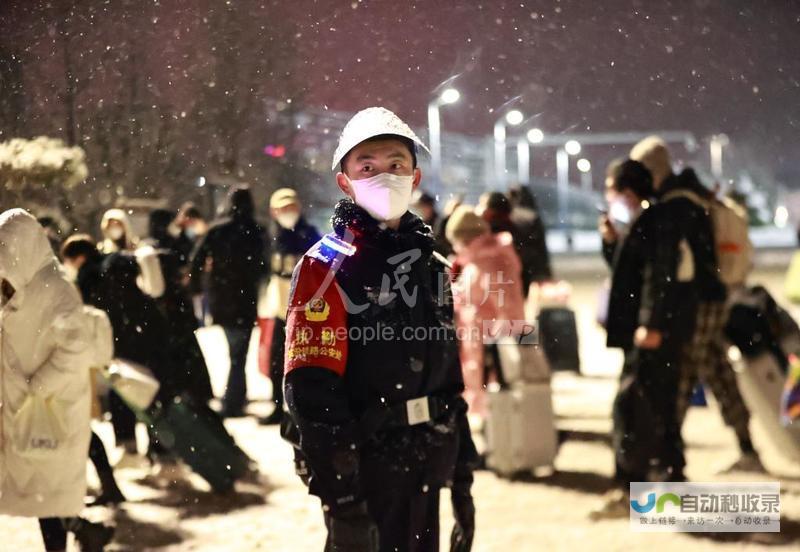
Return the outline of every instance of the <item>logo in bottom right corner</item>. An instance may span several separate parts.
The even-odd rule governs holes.
[[[780,482],[729,483],[670,483],[632,482],[630,486],[630,530],[638,532],[780,532]]]

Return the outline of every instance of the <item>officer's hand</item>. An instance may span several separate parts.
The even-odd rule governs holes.
[[[660,348],[663,340],[663,336],[658,330],[646,328],[642,326],[637,329],[634,335],[634,344],[641,349],[651,350]]]
[[[455,520],[455,525],[451,534],[451,552],[468,552],[471,550],[475,529],[475,508],[473,500],[469,490],[458,490],[454,489],[451,495],[451,499]]]
[[[329,534],[329,541],[334,552],[379,552],[379,536],[377,526],[369,516],[367,510],[366,503],[359,503],[330,517]]]

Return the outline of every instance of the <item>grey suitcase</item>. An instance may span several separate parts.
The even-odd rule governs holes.
[[[550,383],[538,383],[536,384],[522,384],[511,388],[490,390],[488,396],[489,415],[486,423],[487,439],[487,466],[501,476],[512,476],[524,472],[530,472],[539,467],[553,467],[558,446],[551,394]]]

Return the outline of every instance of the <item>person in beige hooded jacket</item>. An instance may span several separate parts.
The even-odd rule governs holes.
[[[54,255],[45,233],[34,217],[22,209],[12,209],[0,214],[0,287],[2,291],[0,314],[0,514],[39,518],[48,550],[65,549],[67,528],[74,531],[83,544],[87,531],[95,526],[76,517],[83,508],[86,491],[86,471],[90,432],[90,394],[88,368],[92,360],[92,338],[78,291],[66,278]],[[25,415],[40,398],[49,406],[59,436],[42,446],[42,440],[30,436],[31,418]]]

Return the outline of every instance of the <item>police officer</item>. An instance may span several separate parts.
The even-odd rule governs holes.
[[[472,473],[477,457],[467,422],[449,282],[443,259],[433,252],[434,242],[428,226],[408,211],[412,190],[419,185],[421,174],[416,165],[417,147],[425,147],[411,129],[389,110],[375,107],[358,112],[343,129],[333,160],[337,184],[347,198],[338,201],[332,220],[333,230],[306,253],[294,271],[287,323],[285,366],[285,397],[291,420],[282,427],[285,436],[294,442],[298,471],[309,484],[310,493],[320,497],[328,532],[327,551],[438,551],[440,488],[450,485],[456,524],[451,538],[454,550],[469,550],[474,532],[474,507],[471,495]]]

